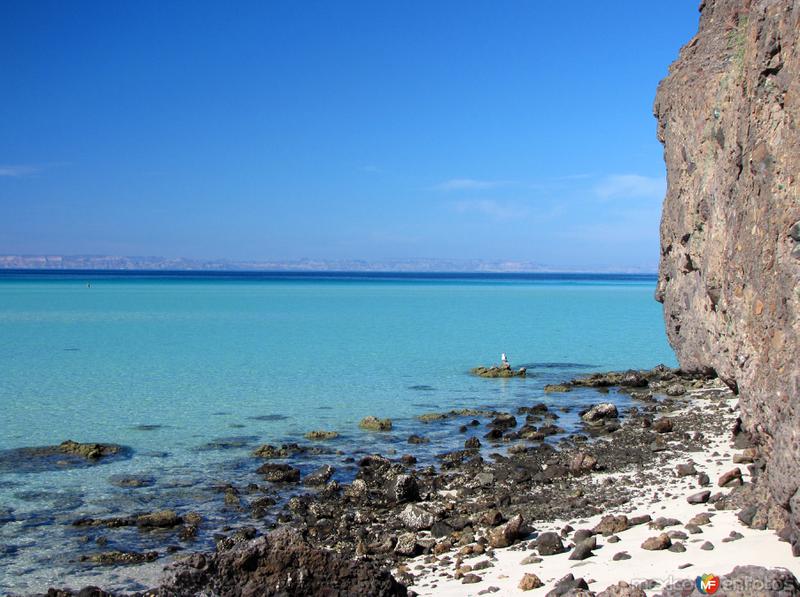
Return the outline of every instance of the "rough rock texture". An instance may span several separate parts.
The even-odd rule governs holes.
[[[659,139],[663,142],[669,184],[661,224],[661,263],[656,298],[663,303],[668,336],[684,370],[712,369],[740,394],[743,430],[751,434],[766,461],[762,487],[768,488],[770,500],[787,510],[791,519],[795,544],[800,520],[800,332],[800,225],[800,55],[797,39],[800,34],[800,3],[793,0],[703,0],[698,33],[683,49],[659,88],[655,104]]]
[[[277,531],[212,555],[194,554],[174,564],[165,583],[158,590],[157,595],[194,595],[201,594],[242,597],[272,595],[298,596],[313,595],[340,596],[349,595],[406,596],[408,590],[393,579],[388,571],[367,560],[351,560],[331,551],[311,547],[298,534],[287,529]]]

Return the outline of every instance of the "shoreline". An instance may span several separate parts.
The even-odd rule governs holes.
[[[497,590],[513,595],[524,572],[536,574],[546,588],[532,594],[542,594],[567,572],[586,578],[592,591],[618,580],[685,578],[702,573],[724,574],[731,569],[704,569],[734,561],[754,545],[774,564],[781,561],[795,573],[788,544],[781,544],[774,531],[742,532],[743,538],[723,543],[723,535],[738,528],[735,516],[740,504],[727,489],[704,506],[691,506],[685,503],[686,493],[704,490],[717,494],[716,487],[698,487],[698,474],[705,471],[712,486],[723,469],[731,468],[728,441],[735,417],[731,392],[718,381],[661,367],[650,371],[597,374],[560,385],[558,391],[593,386],[601,406],[610,387],[621,387],[637,404],[620,415],[601,417],[554,445],[541,441],[559,415],[541,403],[519,407],[515,418],[509,413],[490,413],[487,438],[438,457],[439,466],[416,467],[414,459],[367,456],[359,460],[357,477],[351,484],[327,481],[316,490],[295,494],[278,514],[279,528],[296,534],[288,543],[305,553],[336,553],[349,562],[359,562],[374,571],[391,567],[396,578],[420,595],[470,595]],[[613,545],[598,535],[587,560],[569,560],[573,535],[561,531],[568,522],[576,529],[591,529],[606,514],[672,516],[681,522],[662,531],[682,533],[691,512],[717,507],[711,526],[703,526],[700,534],[674,535],[686,552],[645,552],[638,546],[644,539],[661,534],[642,523],[619,533],[619,542]],[[243,554],[282,532],[263,528],[266,538],[255,527],[234,529],[218,541],[212,567],[234,567],[226,575],[248,574],[230,561],[232,555]],[[204,568],[198,572],[185,564],[194,557],[189,552],[166,566],[168,578],[192,578],[193,586],[208,587],[219,581]],[[537,534],[551,531],[560,534],[566,553],[541,557],[542,562],[520,565],[522,558],[536,556]],[[683,478],[675,477],[674,467],[692,459],[698,472]],[[485,460],[479,444],[507,447],[506,454],[492,453]],[[632,557],[607,568],[613,554],[624,550]],[[714,551],[697,551],[706,539],[714,543]],[[690,558],[696,565],[685,570],[678,567]],[[441,414],[453,425],[462,419]],[[741,563],[760,563],[747,556]],[[173,583],[167,593],[181,589]],[[593,417],[584,411],[584,421]],[[517,529],[507,532],[517,520]]]
[[[717,481],[724,473],[739,467],[745,485],[753,480],[745,464],[732,462],[735,454],[742,458],[743,451],[734,449],[728,432],[736,422],[736,398],[727,393],[727,397],[719,404],[702,403],[674,413],[676,417],[694,410],[701,410],[723,424],[715,426],[713,433],[705,432],[709,447],[699,452],[676,452],[654,469],[663,477],[663,482],[648,489],[653,495],[637,497],[631,503],[606,513],[587,518],[564,518],[537,525],[531,539],[515,546],[493,550],[491,554],[461,556],[462,566],[431,568],[429,558],[422,556],[408,563],[409,569],[424,564],[425,570],[410,587],[420,595],[462,596],[497,592],[502,595],[544,595],[568,574],[586,581],[589,591],[600,591],[621,582],[642,588],[647,595],[658,595],[669,585],[705,574],[721,576],[729,573],[737,566],[754,565],[769,568],[783,568],[800,577],[800,561],[792,556],[790,545],[780,540],[775,529],[758,530],[745,526],[737,516],[739,508],[727,509],[725,501],[736,489],[719,487]],[[602,534],[593,535],[597,544],[592,556],[584,560],[570,560],[575,545],[574,534],[564,529],[594,529],[609,515],[674,519],[662,529],[652,528],[654,522],[639,524],[611,534],[612,540]],[[540,557],[540,562],[525,562],[526,558],[536,560],[535,536],[548,531],[558,533],[568,548],[564,553]],[[676,552],[667,549],[650,551],[642,548],[644,541],[663,532],[673,535],[672,545],[681,544],[685,550]],[[637,472],[632,470],[608,475],[597,474],[597,483],[634,484]],[[698,484],[696,475],[678,476],[674,465],[688,463],[709,476],[710,484]],[[544,583],[541,587],[525,590],[518,588],[524,574],[534,574]],[[713,502],[724,507],[718,510],[712,502],[690,504],[685,498],[710,490]],[[477,567],[480,581],[465,586],[463,578]],[[687,522],[709,514],[710,522],[686,529]],[[619,554],[627,554],[628,558],[614,559]],[[702,396],[702,391],[692,397]]]

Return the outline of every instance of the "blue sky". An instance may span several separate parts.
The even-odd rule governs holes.
[[[100,254],[233,259],[373,259],[443,258],[528,260],[559,267],[654,267],[658,257],[658,220],[664,189],[664,168],[651,109],[656,85],[698,24],[697,0],[546,3],[530,1],[440,1],[78,2],[11,0],[0,5],[0,254]]]

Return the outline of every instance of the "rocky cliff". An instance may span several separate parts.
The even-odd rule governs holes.
[[[707,0],[700,5],[699,33],[685,46],[659,87],[654,107],[668,171],[668,188],[661,224],[661,263],[656,299],[663,302],[668,336],[684,369],[714,369],[740,396],[742,424],[760,447],[764,460],[761,486],[765,491],[772,526],[788,521],[796,539],[800,519],[800,284],[800,74],[800,0]]]

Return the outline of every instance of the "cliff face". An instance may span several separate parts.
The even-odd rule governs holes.
[[[772,502],[787,510],[796,534],[800,520],[800,231],[800,53],[800,0],[707,0],[701,4],[699,33],[685,46],[657,91],[655,110],[668,173],[668,190],[662,215],[660,272],[656,298],[663,303],[668,336],[684,369],[713,369],[740,394],[743,426],[752,435],[767,463],[763,478]]]

